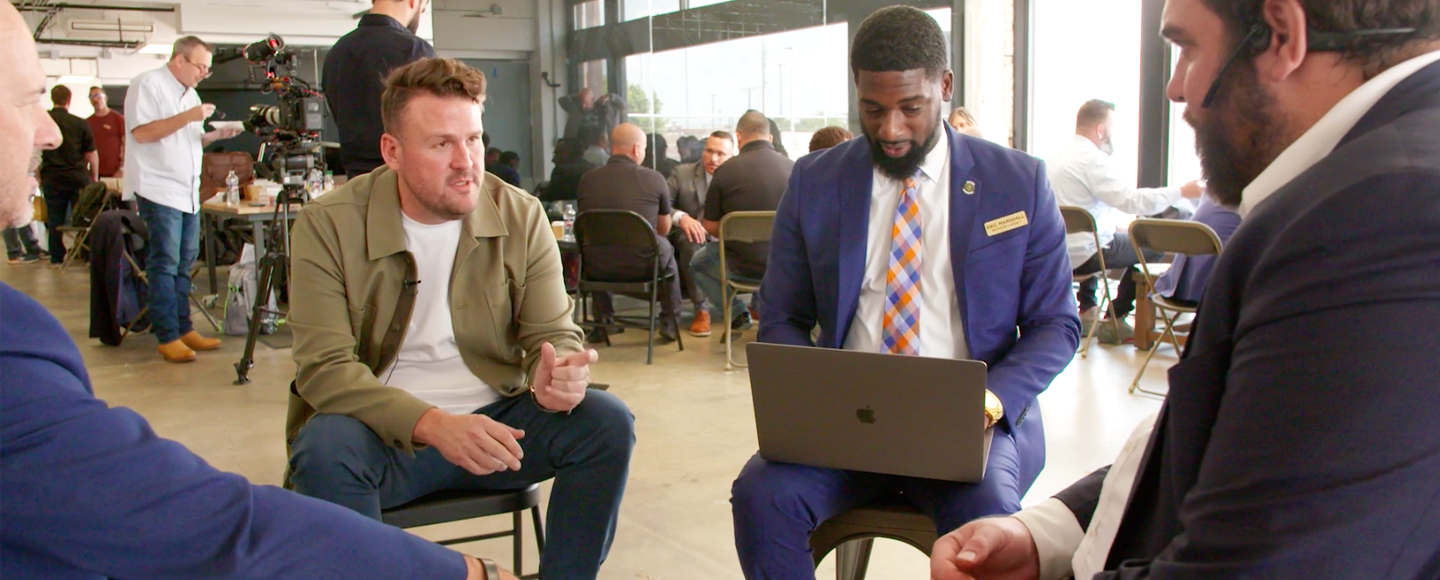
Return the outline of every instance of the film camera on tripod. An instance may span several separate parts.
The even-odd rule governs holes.
[[[324,171],[322,148],[339,146],[320,141],[326,111],[324,97],[306,81],[295,75],[296,55],[287,50],[282,38],[272,33],[267,38],[243,47],[242,55],[251,64],[250,81],[262,85],[262,92],[276,94],[278,105],[252,105],[250,118],[243,122],[245,130],[260,135],[262,142],[255,166],[257,175],[283,186],[276,199],[274,213],[265,234],[267,251],[258,261],[259,282],[242,357],[235,365],[237,376],[236,385],[249,383],[248,373],[254,364],[254,349],[261,327],[266,320],[281,315],[268,307],[272,294],[287,277],[290,246],[288,217],[293,208],[309,201],[310,192],[306,189],[313,171]]]

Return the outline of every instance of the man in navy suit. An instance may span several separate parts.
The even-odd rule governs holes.
[[[935,580],[986,579],[1218,579],[1261,578],[1433,580],[1440,577],[1440,297],[1440,4],[1432,0],[1167,0],[1161,33],[1180,49],[1168,97],[1186,105],[1185,118],[1194,128],[1210,193],[1244,217],[1213,270],[1181,361],[1169,371],[1169,395],[1152,427],[1143,423],[1114,463],[1016,516],[971,522],[936,542],[931,569]]]
[[[777,213],[767,271],[761,291],[763,308],[759,338],[762,342],[985,361],[989,366],[986,422],[994,428],[985,479],[977,484],[963,484],[750,460],[731,489],[737,548],[746,578],[814,578],[807,537],[826,518],[899,491],[944,532],[979,516],[1014,512],[1044,463],[1044,438],[1037,398],[1074,356],[1080,327],[1073,298],[1064,227],[1041,162],[1025,154],[956,133],[941,123],[951,97],[953,76],[946,68],[946,39],[932,16],[911,7],[891,7],[876,12],[858,28],[851,52],[864,136],[797,161]],[[818,344],[810,339],[816,325],[821,329]]]
[[[94,397],[79,350],[56,319],[34,300],[0,282],[0,474],[0,579],[196,578],[423,579],[479,580],[496,577],[494,567],[362,516],[351,510],[270,486],[254,486],[238,475],[218,471],[177,443],[157,437],[143,418],[128,409],[112,408]],[[62,137],[41,103],[46,81],[29,32],[16,9],[7,3],[0,7],[0,77],[9,81],[0,85],[0,228],[29,222],[34,182],[25,175],[32,149],[52,149]]]

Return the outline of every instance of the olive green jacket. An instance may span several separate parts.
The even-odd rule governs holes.
[[[411,435],[420,415],[433,407],[399,388],[384,385],[376,376],[393,362],[396,354],[380,347],[392,324],[401,337],[409,324],[409,310],[396,314],[412,255],[407,251],[395,173],[384,166],[308,204],[299,214],[292,232],[292,280],[289,321],[294,337],[293,355],[299,371],[291,394],[286,430],[288,444],[312,415],[322,413],[351,416],[364,423],[388,444],[412,454],[418,448]],[[472,372],[506,398],[525,393],[543,343],[551,342],[561,356],[582,350],[582,333],[572,320],[573,304],[566,293],[558,247],[539,200],[486,172],[476,208],[465,218],[449,289],[454,330],[462,358]],[[446,281],[419,280],[427,285]]]

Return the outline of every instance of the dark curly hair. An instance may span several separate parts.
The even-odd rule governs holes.
[[[1421,44],[1440,39],[1440,4],[1432,0],[1300,0],[1309,28],[1314,32],[1350,32],[1369,29],[1414,28],[1416,32],[1406,35],[1359,36],[1342,40],[1341,59],[1360,65],[1365,79],[1372,78],[1392,66],[1417,55]],[[1231,42],[1237,42],[1247,34],[1250,27],[1262,20],[1261,10],[1264,0],[1204,0],[1204,4],[1222,19]]]
[[[948,69],[947,42],[943,32],[932,16],[916,8],[907,6],[890,6],[876,11],[863,21],[856,33],[851,48],[850,62],[853,76],[858,80],[858,71],[882,72],[924,69],[928,77],[932,78]]]

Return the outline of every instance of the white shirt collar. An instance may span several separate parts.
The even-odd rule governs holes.
[[[932,181],[938,182],[944,168],[949,159],[949,137],[943,124],[936,126],[935,130],[938,135],[937,143],[926,156],[920,167],[921,172]]]
[[[1345,136],[1373,106],[1400,83],[1421,69],[1440,60],[1440,51],[1433,51],[1394,66],[1371,79],[1342,99],[1312,127],[1286,149],[1249,185],[1243,190],[1239,213],[1244,219],[1257,206],[1287,184],[1329,155]]]
[[[1077,134],[1072,134],[1072,146],[1082,150],[1099,152],[1103,153],[1095,143],[1087,137]]]

